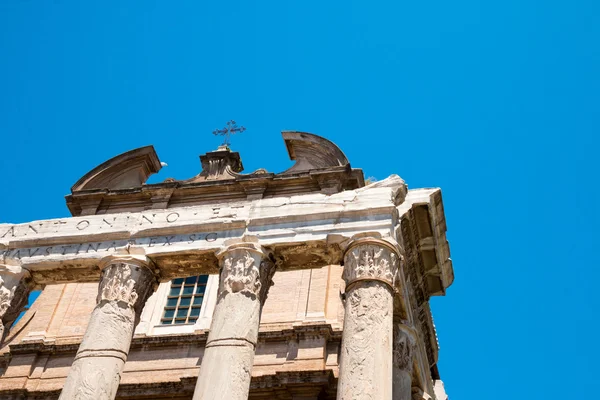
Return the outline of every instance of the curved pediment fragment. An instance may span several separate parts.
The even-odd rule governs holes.
[[[348,165],[349,161],[339,147],[332,142],[320,136],[306,132],[290,131],[281,131],[291,160],[297,161],[291,168],[283,172],[283,174],[344,166]]]
[[[145,146],[121,154],[108,160],[94,168],[79,179],[71,188],[72,193],[88,190],[108,189],[108,190],[138,187],[144,184],[151,175],[157,172],[161,169],[161,164],[153,146]]]

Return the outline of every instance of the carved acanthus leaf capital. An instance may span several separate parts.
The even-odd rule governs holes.
[[[114,301],[126,303],[129,307],[138,308],[142,307],[147,297],[153,290],[156,283],[156,278],[152,272],[150,262],[145,262],[131,258],[117,258],[106,261],[104,266],[98,294],[97,302],[108,301]]]
[[[259,299],[264,302],[269,288],[272,284],[272,279],[275,269],[274,263],[269,259],[267,254],[256,244],[245,244],[233,245],[219,253],[221,270],[220,274],[219,297],[225,296],[230,293],[242,293],[250,297]]]
[[[401,324],[395,324],[393,332],[393,367],[410,372],[412,371],[413,363],[413,358],[416,344],[416,340],[413,333]]]
[[[363,280],[377,280],[385,282],[394,288],[398,280],[399,266],[399,258],[395,250],[392,245],[382,240],[376,239],[361,239],[350,245],[344,257],[344,269],[343,278],[345,279],[347,287],[356,281]]]
[[[19,266],[14,266],[0,265],[0,343],[6,334],[5,327],[9,327],[27,304],[29,294],[32,288],[33,284],[30,273]]]

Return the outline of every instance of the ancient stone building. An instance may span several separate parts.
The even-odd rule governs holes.
[[[262,169],[244,175],[240,155],[225,146],[201,156],[202,172],[188,180],[146,184],[147,178],[162,167],[153,147],[144,147],[124,153],[94,168],[74,184],[66,200],[73,217],[16,224],[0,224],[0,314],[2,325],[0,359],[0,399],[303,399],[385,400],[446,399],[437,366],[438,345],[428,300],[432,296],[444,295],[453,278],[440,189],[409,189],[398,175],[365,186],[362,170],[353,168],[338,147],[320,136],[298,132],[282,132],[293,167],[277,174]],[[25,306],[30,290],[43,292],[17,324],[12,324]]]

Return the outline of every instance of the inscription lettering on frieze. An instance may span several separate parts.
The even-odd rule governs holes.
[[[116,229],[127,229],[131,230],[148,228],[162,225],[167,226],[176,223],[184,223],[205,222],[210,219],[219,218],[237,218],[239,213],[248,208],[243,205],[231,205],[217,208],[211,207],[201,207],[191,210],[165,210],[164,212],[142,213],[136,215],[94,216],[83,218],[79,217],[67,219],[51,220],[13,225],[5,224],[0,224],[0,239],[8,240],[22,238],[42,237],[46,235],[72,231],[84,233],[100,233]]]
[[[101,242],[84,243],[26,248],[10,249],[0,250],[0,257],[16,259],[20,260],[26,257],[34,259],[54,256],[59,255],[64,256],[85,254],[106,253],[116,252],[120,248],[129,248],[132,246],[138,246],[144,248],[148,248],[180,245],[187,247],[197,242],[215,242],[219,237],[218,232],[210,232],[208,233],[200,233],[180,235],[166,235],[141,238],[117,240]]]

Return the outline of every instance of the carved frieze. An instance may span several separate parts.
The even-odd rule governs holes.
[[[344,260],[345,264],[344,272],[343,276],[348,286],[354,282],[360,280],[377,280],[384,281],[393,287],[397,284],[399,267],[398,257],[389,245],[384,245],[381,240],[377,242],[361,244],[353,246],[346,252]]]

